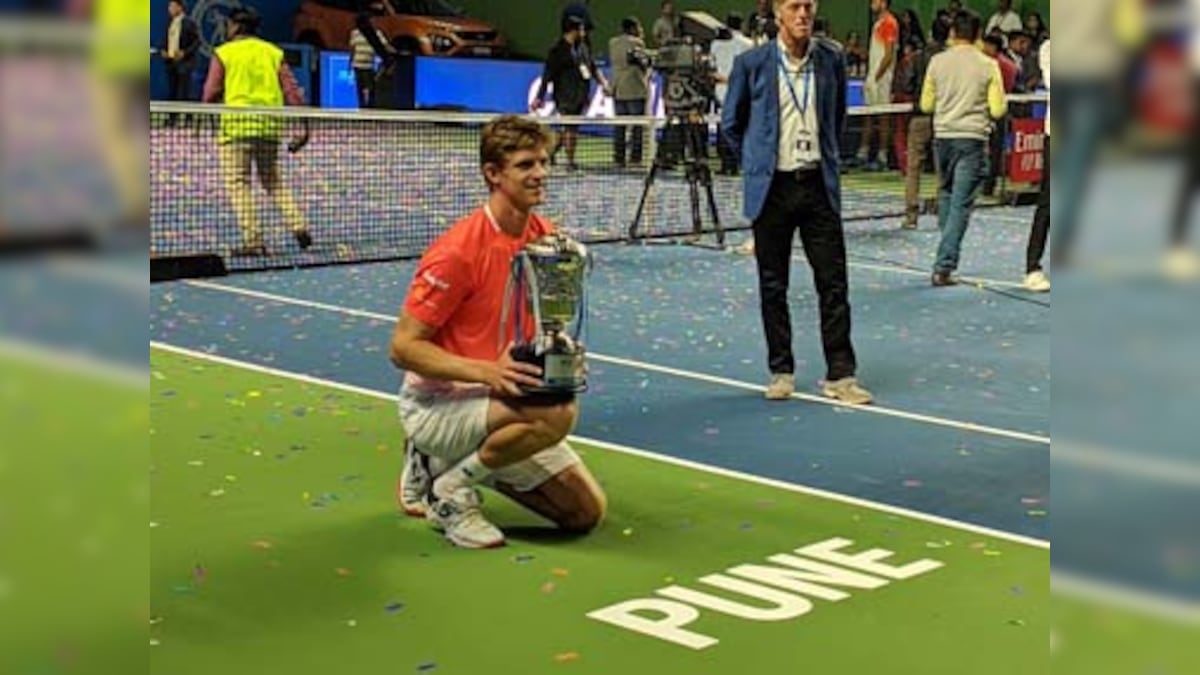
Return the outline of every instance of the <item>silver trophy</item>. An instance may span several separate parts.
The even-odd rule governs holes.
[[[582,392],[587,388],[583,345],[581,341],[586,311],[584,281],[591,262],[586,246],[557,231],[529,243],[513,258],[501,322],[501,337],[504,342],[513,344],[511,354],[514,359],[539,366],[543,372],[543,384],[539,386],[520,385],[527,393],[570,394]]]

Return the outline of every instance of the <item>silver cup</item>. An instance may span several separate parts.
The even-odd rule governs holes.
[[[586,246],[557,231],[528,244],[513,258],[501,326],[502,338],[514,345],[511,352],[514,359],[539,366],[543,372],[543,384],[537,387],[521,385],[528,393],[571,394],[585,391],[587,387],[583,344],[580,340],[586,319],[585,281],[591,262]]]

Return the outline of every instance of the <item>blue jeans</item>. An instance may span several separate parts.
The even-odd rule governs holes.
[[[939,205],[938,210],[939,228],[942,234],[934,267],[935,272],[950,273],[957,269],[960,255],[961,243],[966,232],[971,214],[988,172],[987,145],[985,140],[963,139],[938,139],[935,143],[936,160],[939,171]]]

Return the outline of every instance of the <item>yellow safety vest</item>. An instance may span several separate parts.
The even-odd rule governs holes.
[[[94,19],[95,41],[93,45],[94,65],[102,74],[143,78],[149,76],[149,58],[146,50],[150,40],[150,0],[97,0],[94,6]]]
[[[235,39],[218,47],[214,51],[224,69],[224,103],[230,107],[283,107],[284,97],[278,74],[284,58],[284,51],[275,45],[256,37],[249,36]],[[258,114],[224,114],[221,121],[220,143],[249,139],[279,140],[284,122],[280,116]]]

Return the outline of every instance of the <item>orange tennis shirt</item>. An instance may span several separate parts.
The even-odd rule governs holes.
[[[458,222],[432,244],[420,260],[404,304],[404,312],[423,323],[438,329],[432,342],[452,354],[472,359],[496,360],[507,339],[502,342],[500,322],[506,300],[505,294],[514,255],[527,244],[555,230],[552,222],[533,213],[524,232],[519,238],[503,232],[485,207],[480,207]]]

